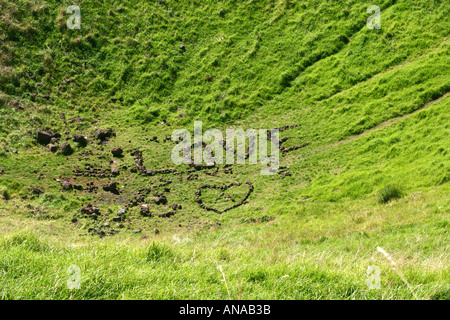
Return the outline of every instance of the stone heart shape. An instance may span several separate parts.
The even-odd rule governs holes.
[[[240,183],[231,183],[227,185],[212,185],[206,184],[201,186],[196,192],[196,201],[199,205],[202,208],[209,211],[213,211],[220,214],[235,208],[244,204],[250,195],[254,188],[251,182],[246,182],[245,185],[248,186],[248,190],[246,194],[237,202],[229,193],[232,188],[237,187],[243,184],[239,182]],[[206,189],[212,189],[222,191],[216,200],[224,199],[225,201],[229,200],[236,203],[232,205],[221,210],[207,205],[203,202],[202,197],[202,192]]]

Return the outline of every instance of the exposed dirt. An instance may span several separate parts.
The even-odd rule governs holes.
[[[190,164],[183,170],[171,168],[153,169],[147,169],[145,165],[142,151],[135,149],[129,153],[134,159],[134,164],[130,168],[122,162],[127,160],[123,147],[117,146],[110,149],[109,158],[103,151],[102,145],[112,140],[117,134],[111,129],[97,129],[90,138],[99,141],[96,148],[87,147],[93,140],[89,140],[81,131],[65,140],[71,140],[84,150],[77,148],[78,161],[86,161],[83,168],[76,167],[71,169],[74,176],[54,178],[60,183],[62,191],[69,192],[76,190],[96,195],[99,203],[115,197],[124,203],[124,207],[119,210],[116,215],[109,218],[102,215],[98,206],[88,204],[72,217],[72,222],[76,224],[83,224],[88,226],[88,234],[94,234],[101,237],[116,234],[120,229],[125,227],[124,223],[130,224],[132,220],[128,216],[128,208],[139,206],[138,210],[142,218],[168,218],[173,216],[182,209],[182,205],[175,203],[169,203],[167,196],[171,194],[170,185],[174,184],[173,180],[164,176],[171,175],[177,176],[175,183],[193,183],[196,189],[193,200],[203,209],[221,214],[248,203],[250,195],[254,190],[254,186],[250,181],[225,184],[203,184],[198,188],[199,183],[203,178],[200,173],[211,177],[215,177],[220,174],[233,175],[233,165],[229,164],[219,167],[213,163],[205,164]],[[49,129],[35,131],[35,136],[38,143],[44,145],[52,152],[59,152],[67,157],[68,162],[74,150],[68,141],[60,144],[61,135]],[[126,171],[147,177],[161,176],[148,187],[142,188],[133,193],[126,189],[119,189],[119,182],[112,179],[121,177],[120,183],[130,175],[121,175],[121,171]],[[307,143],[289,147],[281,146],[292,137],[284,137],[279,140],[279,147],[282,154],[305,147]],[[203,199],[204,192],[209,189],[221,192],[212,203]],[[30,199],[45,192],[41,186],[35,186],[30,188]],[[277,173],[282,179],[292,175],[286,167],[280,167]],[[243,185],[249,189],[242,194],[231,194],[230,191]],[[220,141],[224,150],[231,150],[237,157],[237,152],[233,147],[227,146],[226,141]],[[279,132],[299,127],[299,124],[280,127]],[[108,167],[99,167],[93,157],[108,163]],[[144,140],[160,144],[158,137],[154,136]],[[81,123],[85,120],[80,118],[72,118],[70,123]],[[165,136],[161,141],[165,143],[171,140],[171,136]],[[244,155],[245,160],[249,158],[249,152]],[[82,183],[76,181],[77,177],[81,177]],[[202,142],[201,147],[206,148],[206,143]],[[65,114],[59,117],[65,121]],[[270,140],[270,130],[266,133]],[[4,171],[0,168],[0,175]],[[141,230],[134,230],[137,234]],[[217,208],[218,202],[222,203]],[[88,181],[92,178],[96,181]]]

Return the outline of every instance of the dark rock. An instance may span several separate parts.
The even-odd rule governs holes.
[[[142,204],[140,211],[141,215],[146,216],[153,216],[150,213],[149,208],[147,204]]]
[[[38,187],[33,187],[32,189],[32,193],[37,194],[35,195],[39,195],[45,192],[43,190],[41,187],[37,186]]]
[[[92,212],[96,214],[100,214],[100,209],[96,206],[92,206],[91,208]]]
[[[123,150],[121,148],[117,147],[116,147],[112,149],[111,152],[112,153],[114,157],[121,157],[123,154]]]
[[[52,138],[55,137],[55,133],[54,133],[51,131],[45,131],[40,130],[36,131],[36,140],[41,144],[46,145],[50,143]]]
[[[54,152],[56,152],[58,150],[58,146],[57,146],[53,144],[48,144],[47,147],[49,150],[49,151]]]
[[[112,129],[105,129],[107,130],[98,129],[95,134],[95,138],[101,141],[106,141],[110,139],[111,137],[116,136],[116,135]]]
[[[83,190],[83,187],[81,185],[74,183],[72,183],[73,188],[77,190]]]
[[[52,137],[50,141],[51,144],[57,143],[59,140],[60,139],[56,137]]]
[[[72,185],[69,181],[63,181],[61,182],[61,186],[62,186],[64,190],[71,190],[73,186]]]
[[[117,182],[109,182],[108,184],[104,185],[103,184],[103,189],[104,191],[108,191],[111,192],[116,193],[118,192],[117,188],[118,184]]]
[[[111,173],[114,175],[119,175],[119,170],[117,166],[115,165],[111,165]]]
[[[77,143],[81,146],[85,146],[87,145],[87,141],[85,137],[84,136],[80,134],[77,134],[73,136],[73,141]]]
[[[88,206],[81,208],[81,213],[88,214],[86,213],[91,213],[91,210],[92,206],[90,203]]]
[[[167,198],[163,195],[159,197],[156,197],[154,200],[154,202],[158,205],[163,204],[167,204]]]
[[[70,119],[70,123],[80,123],[84,122],[84,119],[79,117],[75,117],[75,118]]]
[[[160,233],[160,231],[156,228],[155,227],[154,234],[156,235]]]
[[[170,211],[165,213],[159,214],[157,215],[160,217],[164,217],[162,218],[170,217],[176,214],[176,212],[174,211]]]
[[[60,150],[63,155],[71,155],[73,152],[73,150],[70,144],[68,143],[64,143],[60,146]]]
[[[95,221],[100,214],[100,210],[98,207],[91,205],[93,204],[88,204],[87,206],[82,208],[81,211],[81,213],[86,215],[86,217],[92,217]]]

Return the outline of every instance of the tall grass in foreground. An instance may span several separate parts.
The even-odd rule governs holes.
[[[79,238],[62,233],[57,238],[48,236],[57,228],[59,221],[25,220],[21,223],[19,218],[0,217],[3,226],[13,225],[12,229],[5,229],[0,241],[0,299],[302,299],[449,299],[449,289],[448,222],[443,211],[430,207],[418,215],[412,208],[421,207],[420,202],[398,201],[388,208],[377,206],[384,213],[362,216],[355,222],[351,218],[339,219],[348,215],[345,210],[357,210],[354,203],[347,208],[336,205],[342,216],[323,214],[314,218],[309,214],[297,215],[295,211],[285,213],[273,221],[262,223],[229,224],[227,228],[172,234],[144,239],[139,235],[120,234],[112,238]],[[381,289],[373,290],[367,287],[367,266],[379,266],[381,273]],[[68,268],[77,265],[81,272],[81,288],[70,290],[67,286]],[[376,249],[381,242],[389,251],[377,249],[385,256],[378,255]],[[391,262],[392,266],[386,265],[384,258]],[[387,219],[380,227],[380,219]],[[425,219],[432,214],[434,219]],[[316,232],[308,232],[312,227]]]

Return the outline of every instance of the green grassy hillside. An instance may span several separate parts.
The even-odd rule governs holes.
[[[131,298],[170,299],[449,299],[450,130],[449,5],[445,0],[421,1],[396,0],[372,1],[275,0],[219,1],[77,1],[81,11],[81,29],[67,28],[69,2],[34,0],[0,1],[0,208],[0,298],[5,299],[127,299]],[[281,154],[279,174],[260,176],[261,164],[222,166],[201,170],[171,163],[172,142],[164,139],[181,127],[193,131],[194,120],[203,121],[203,130],[237,128],[271,129],[301,124],[280,133],[283,148],[306,145]],[[67,268],[73,264],[81,268],[81,289],[71,290],[66,287]],[[368,265],[381,268],[381,290],[369,290],[366,283]],[[369,29],[366,24],[370,4],[381,8],[381,29]],[[50,130],[62,136],[52,141],[56,153],[36,139],[37,130]],[[111,128],[115,134],[102,142],[98,137],[98,130]],[[394,269],[376,247],[384,248],[398,264]],[[151,175],[139,169],[136,150],[142,151],[143,164]],[[123,157],[114,157],[110,151],[117,146],[123,149]],[[117,182],[117,191],[104,190],[105,184]],[[74,142],[75,134],[85,136],[87,144]],[[65,154],[60,147],[69,142],[73,151]],[[204,185],[230,186],[224,192]],[[202,203],[224,213],[206,210],[198,204]],[[228,211],[247,196],[246,202]]]

